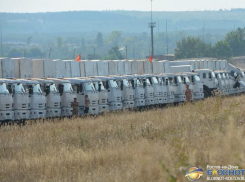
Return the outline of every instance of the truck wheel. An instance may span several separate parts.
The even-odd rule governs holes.
[[[209,91],[205,89],[204,90],[204,98],[210,97],[211,95]]]

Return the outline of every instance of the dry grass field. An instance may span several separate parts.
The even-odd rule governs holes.
[[[133,112],[127,111],[109,114],[95,118],[66,120],[53,122],[38,123],[21,127],[16,126],[4,127],[0,128],[0,181],[24,181],[28,182],[35,181],[99,181],[108,182],[112,181],[141,182],[159,181],[163,182],[188,181],[185,177],[186,169],[194,164],[206,170],[206,165],[237,165],[245,169],[245,144],[244,140],[245,134],[245,96],[223,98],[212,98],[191,104],[174,107],[155,109],[143,112]],[[206,174],[200,181],[205,181]]]

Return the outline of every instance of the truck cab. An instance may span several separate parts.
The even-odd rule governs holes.
[[[21,78],[21,82],[26,85],[26,88],[29,94],[30,102],[30,119],[33,120],[38,119],[42,119],[46,118],[46,111],[47,103],[46,98],[42,90],[39,82],[35,80],[22,80]]]
[[[168,76],[164,74],[161,74],[157,76],[158,80],[158,81],[162,87],[163,92],[164,96],[167,94],[167,103],[169,104],[174,103],[175,98],[174,97],[174,87],[169,81],[169,80]]]
[[[198,69],[194,71],[196,72],[199,77],[203,85],[203,90],[205,99],[207,97],[208,97],[212,96],[214,91],[216,91],[218,88],[218,80],[217,80],[215,75],[213,71],[214,70],[208,69]]]
[[[185,94],[186,90],[186,86],[181,78],[181,75],[179,74],[169,73],[165,74],[168,76],[170,82],[174,87],[174,91],[175,101],[173,102],[177,103],[184,102],[186,101],[186,96]]]
[[[105,77],[103,76],[96,77],[100,79],[101,79],[105,88],[108,93],[109,98],[108,99],[109,106],[111,111],[121,110],[123,109],[122,96],[122,92],[117,83],[115,78],[113,77],[108,76]]]
[[[57,84],[58,88],[61,98],[61,116],[64,117],[71,117],[73,114],[73,108],[71,106],[72,103],[76,97],[76,96],[75,92],[74,92],[70,81],[65,79],[60,79],[50,78],[50,80],[54,81],[55,84]]]
[[[140,80],[136,75],[125,75],[125,76],[131,84],[134,91],[134,97],[135,107],[137,108],[141,108],[145,106],[145,90],[143,86],[143,84]]]
[[[47,102],[46,114],[46,118],[57,118],[61,116],[61,97],[56,85],[53,80],[47,79],[42,79],[36,78],[38,79],[34,79],[39,82],[45,94]]]
[[[124,109],[131,109],[135,107],[134,94],[134,90],[131,84],[126,77],[122,76],[112,76],[115,78],[118,85],[122,92],[123,108]]]
[[[165,85],[164,86],[163,82],[159,82],[159,77],[158,79],[157,75],[146,75],[146,77],[148,77],[150,81],[153,86],[154,90],[154,101],[156,105],[160,105],[167,104],[168,101],[167,96],[167,89]],[[160,81],[162,81],[161,78]]]
[[[203,87],[203,85],[198,75],[196,74],[198,73],[191,72],[187,72],[185,73],[187,77],[188,77],[190,82],[188,83],[186,83],[192,85],[192,89],[193,93],[192,96],[193,100],[199,100],[204,98]]]
[[[151,106],[155,105],[154,93],[154,89],[152,84],[150,80],[150,77],[152,76],[147,75],[149,76],[143,75],[137,75],[137,77],[139,80],[143,85],[143,87],[145,91],[145,106]]]
[[[87,95],[90,100],[89,113],[90,114],[96,115],[99,114],[99,107],[98,102],[99,98],[98,97],[98,93],[96,90],[92,81],[92,79],[86,78],[65,78],[71,82],[74,92],[75,90],[77,100],[79,101],[79,114],[80,116],[84,114],[85,104],[85,100],[84,96]]]
[[[225,76],[224,76],[222,71],[217,70],[215,71],[214,71],[216,78],[218,81],[218,87],[222,95],[229,95],[229,92],[227,86],[227,82]]]
[[[103,83],[101,79],[95,77],[91,77],[91,79],[94,85],[96,92],[97,90],[98,96],[99,112],[100,113],[108,112],[109,111],[108,100],[108,92],[107,92]]]
[[[6,123],[10,122],[14,120],[13,104],[12,89],[10,87],[12,86],[8,84],[7,84],[5,79],[0,79],[0,124]]]
[[[28,120],[30,117],[30,100],[28,90],[28,86],[20,80],[14,79],[6,80],[6,83],[12,86],[11,87],[11,88],[13,96],[13,101],[14,117],[14,121],[18,122],[19,123],[25,123],[25,120]]]

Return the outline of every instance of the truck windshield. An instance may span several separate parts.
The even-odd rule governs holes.
[[[6,86],[6,83],[0,83],[0,93],[9,93],[9,92]]]
[[[103,83],[104,82],[97,82],[93,85],[95,85],[95,88],[98,92],[99,90],[99,84],[101,84],[101,90],[104,91],[105,89]]]
[[[216,77],[219,79],[221,79],[221,75],[219,74],[220,73],[216,74]]]
[[[245,76],[245,75],[243,71],[241,71],[242,78],[243,77]]]
[[[199,82],[197,81],[201,81],[200,80],[199,76],[195,75],[194,76],[194,81]]]
[[[142,84],[138,78],[136,81],[136,85],[137,87],[141,87],[142,85]]]
[[[161,84],[163,84],[163,79],[162,78],[158,78],[158,82]]]
[[[214,72],[211,72],[212,78],[215,78],[215,76]]]
[[[157,81],[156,77],[152,77],[152,81],[154,84],[158,84],[158,79]]]
[[[182,80],[180,76],[177,76],[178,83],[182,83]]]
[[[186,83],[190,83],[190,81],[188,77],[186,76],[184,76],[185,80]]]
[[[226,73],[226,78],[229,79],[230,79],[229,75],[230,74]]]
[[[118,88],[118,86],[115,80],[109,80],[109,81],[111,88]]]
[[[64,92],[73,92],[73,90],[71,84],[72,83],[65,83],[63,84],[64,86]]]
[[[26,93],[26,92],[22,84],[14,84],[15,93]]]
[[[42,93],[42,91],[40,85],[41,84],[36,84],[34,85],[33,86],[33,93]]]
[[[146,84],[147,86],[151,86],[151,84],[148,78],[146,80]]]
[[[222,78],[225,79],[226,79],[226,77],[225,73],[222,73]]]
[[[51,84],[50,87],[50,93],[58,93],[57,89],[55,85],[56,84]]]
[[[127,79],[123,79],[123,83],[124,87],[130,87],[130,85]]]
[[[87,91],[95,91],[95,90],[94,86],[92,82],[86,82],[88,83],[84,83],[85,89]]]

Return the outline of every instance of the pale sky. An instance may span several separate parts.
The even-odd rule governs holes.
[[[137,10],[146,11],[150,10],[150,0],[0,0],[0,12],[47,12],[64,11],[68,11],[77,10],[75,11],[84,10]],[[212,10],[226,9],[237,8],[245,8],[245,0],[153,0],[153,11],[183,11]]]

